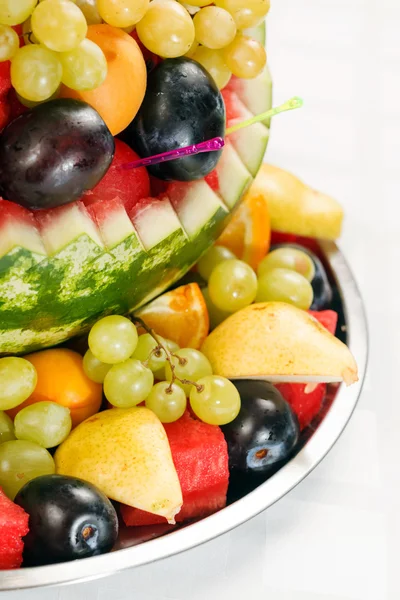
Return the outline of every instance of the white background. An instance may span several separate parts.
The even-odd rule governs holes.
[[[367,304],[371,337],[371,357],[368,376],[360,404],[343,437],[322,464],[288,496],[256,519],[217,540],[172,559],[92,583],[40,591],[4,593],[0,600],[191,600],[239,600],[266,597],[270,600],[397,600],[400,596],[399,562],[400,514],[400,399],[394,376],[400,371],[399,335],[400,211],[400,0],[272,0],[268,31],[268,51],[275,84],[275,103],[279,103],[296,94],[305,98],[305,108],[276,118],[267,160],[294,172],[307,182],[338,198],[345,206],[346,220],[341,244],[356,275]]]

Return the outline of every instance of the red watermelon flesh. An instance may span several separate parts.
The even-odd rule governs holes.
[[[335,335],[338,319],[338,313],[332,310],[316,311],[311,311],[310,309],[309,314],[315,318],[333,335]]]
[[[176,518],[177,522],[181,522],[207,516],[225,507],[229,476],[227,446],[222,432],[219,427],[210,425],[194,419],[187,411],[182,418],[174,423],[164,425],[169,441],[174,462],[181,485],[183,497],[183,506]],[[166,523],[165,519],[125,505],[121,505],[121,513],[126,526],[141,526]]]
[[[326,384],[309,384],[289,383],[275,384],[275,386],[282,395],[285,400],[289,403],[298,418],[301,430],[308,426],[319,412],[326,394]]]
[[[99,201],[104,202],[112,201],[116,198],[120,199],[128,212],[143,198],[147,198],[150,194],[150,182],[148,173],[145,167],[130,169],[122,169],[121,166],[138,160],[139,156],[126,144],[118,139],[115,139],[115,154],[112,162],[106,174],[92,191],[86,193],[82,199],[85,205],[89,206]]]
[[[326,384],[316,384],[282,383],[275,386],[290,405],[298,417],[301,429],[307,427],[319,412],[326,394]],[[338,319],[338,315],[335,311],[329,310],[323,311],[309,311],[310,314],[320,322],[331,334],[335,334]]]
[[[23,544],[22,537],[26,535],[29,531],[28,524],[29,517],[22,508],[16,505],[10,500],[5,495],[0,488],[0,570],[20,568],[22,562]]]
[[[8,93],[11,88],[10,69],[10,64],[9,60],[4,62],[0,62],[0,131],[6,126],[9,121],[10,117],[10,108],[8,100]]]

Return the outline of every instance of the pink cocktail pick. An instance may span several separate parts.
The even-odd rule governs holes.
[[[127,170],[140,167],[145,167],[173,160],[183,157],[207,152],[216,151],[222,149],[225,143],[222,137],[217,137],[197,144],[170,151],[149,157],[140,159],[120,166],[121,169]]]
[[[118,168],[126,170],[141,167],[146,167],[161,163],[196,154],[221,150],[225,144],[224,138],[216,137],[207,141],[177,149],[149,157],[142,158],[138,160],[122,165]],[[255,123],[262,122],[278,114],[299,108],[303,105],[302,99],[298,97],[294,97],[280,106],[272,108],[268,111],[237,124],[226,130],[226,136],[239,130],[250,126]]]

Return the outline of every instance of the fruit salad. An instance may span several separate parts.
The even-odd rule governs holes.
[[[223,509],[238,486],[263,484],[299,450],[305,433],[322,410],[329,387],[357,382],[357,364],[344,342],[335,336],[338,319],[331,280],[314,238],[336,239],[340,232],[343,210],[335,200],[313,190],[289,173],[262,163],[269,137],[269,118],[299,102],[271,110],[271,81],[266,57],[264,19],[270,8],[269,0],[0,0],[0,569],[47,565],[108,553],[115,547],[121,527],[172,526],[202,518]]]

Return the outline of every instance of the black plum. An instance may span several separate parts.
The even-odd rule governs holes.
[[[241,409],[237,418],[229,424],[221,427],[228,445],[230,473],[243,473],[259,475],[268,475],[274,471],[278,465],[288,459],[299,441],[300,430],[297,417],[290,406],[274,386],[262,380],[233,380],[241,398]]]
[[[67,204],[80,198],[84,191],[92,189],[106,173],[112,161],[115,148],[114,139],[106,124],[96,110],[84,102],[72,99],[57,99],[34,107],[10,123],[4,130],[0,137],[0,192],[5,199],[16,202],[29,209],[45,209]]]
[[[111,550],[118,536],[118,520],[116,512],[108,498],[93,485],[80,479],[59,475],[45,475],[29,481],[16,496],[15,503],[21,506],[29,515],[29,532],[24,539],[24,566],[30,566],[61,562],[102,554]]]
[[[306,247],[295,243],[285,243],[283,244],[278,244],[271,247],[271,251],[278,248],[287,247],[295,248],[304,252],[310,256],[314,263],[315,269],[315,274],[311,283],[314,294],[313,302],[310,308],[312,310],[323,310],[329,308],[332,302],[333,296],[333,291],[325,269],[320,259],[310,250]]]
[[[146,94],[137,116],[120,137],[143,157],[147,157],[202,142],[215,137],[225,137],[225,108],[223,99],[213,79],[201,65],[190,59],[184,58],[166,59],[149,73]],[[170,180],[191,181],[204,177],[214,169],[222,152],[218,151],[189,156],[153,166],[148,168],[151,174],[161,179]]]

